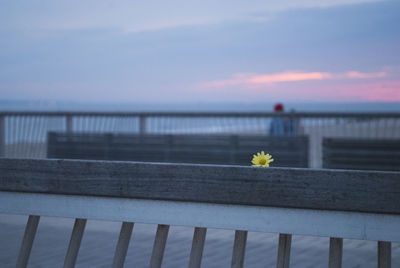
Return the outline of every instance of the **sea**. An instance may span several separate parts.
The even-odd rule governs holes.
[[[0,111],[70,111],[117,112],[217,112],[269,112],[273,111],[274,102],[179,102],[173,103],[123,102],[119,103],[105,102],[79,102],[51,100],[0,100]],[[307,102],[283,102],[286,111],[311,112],[400,112],[400,102]]]

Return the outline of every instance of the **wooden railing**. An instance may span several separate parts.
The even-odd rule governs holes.
[[[113,133],[160,134],[246,134],[269,135],[273,118],[278,117],[286,118],[296,123],[299,128],[293,135],[305,135],[309,137],[310,143],[310,167],[322,167],[321,141],[323,137],[383,138],[400,138],[400,113],[344,113],[300,112],[277,113],[265,112],[113,112],[11,112],[0,112],[0,157],[35,158],[44,158],[46,154],[46,138],[49,131]]]
[[[391,242],[400,242],[400,201],[400,172],[381,172],[277,168],[258,168],[234,166],[142,163],[136,162],[60,160],[4,159],[0,160],[0,213],[30,214],[16,267],[26,267],[34,239],[40,216],[52,216],[76,218],[65,260],[64,267],[74,267],[87,220],[110,220],[123,222],[114,257],[113,267],[122,267],[125,259],[134,222],[159,224],[149,267],[161,267],[165,247],[170,225],[194,226],[194,237],[188,267],[200,267],[207,228],[219,228],[236,230],[231,263],[231,267],[243,267],[248,231],[279,233],[277,268],[289,267],[292,235],[330,236],[329,267],[342,267],[343,238],[378,241],[378,267],[391,267]]]
[[[344,138],[325,138],[323,141],[323,167],[331,169],[371,170],[392,171],[400,171],[400,139],[366,139]]]
[[[86,133],[50,132],[47,141],[47,158],[70,159],[105,160],[182,163],[232,165],[249,165],[251,156],[262,148],[267,148],[277,161],[273,165],[280,167],[308,167],[308,137],[300,136],[278,136],[256,135],[199,135],[187,134],[183,135],[163,134],[123,134],[101,133]]]

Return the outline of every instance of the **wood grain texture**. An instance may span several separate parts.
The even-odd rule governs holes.
[[[334,237],[330,238],[329,255],[329,268],[341,268],[342,266],[342,261],[343,243],[343,239],[341,238],[332,238]]]
[[[323,138],[323,167],[327,168],[344,169],[373,170],[400,171],[400,139],[376,139],[342,138]]]
[[[122,224],[120,233],[115,252],[112,267],[115,268],[122,268],[124,265],[125,260],[128,249],[131,236],[133,230],[134,224],[133,222],[123,222]]]
[[[11,191],[117,197],[202,202],[226,204],[268,206],[366,212],[400,214],[400,172],[386,172],[273,168],[262,168],[230,166],[174,164],[104,161],[57,160],[12,159],[0,159],[0,191]]]
[[[278,249],[277,260],[277,268],[289,268],[290,263],[290,259],[291,245],[292,235],[290,234],[280,234],[279,237]]]
[[[133,134],[87,133],[48,132],[47,158],[74,159],[114,160],[183,163],[249,165],[253,154],[262,150],[272,154],[275,159],[274,166],[308,167],[308,138],[304,136],[282,136],[250,135],[229,135],[173,134],[149,134],[145,135]]]
[[[194,232],[191,251],[190,256],[188,268],[199,268],[201,267],[201,263],[203,252],[205,241],[206,236],[207,228],[195,227]]]
[[[247,239],[248,231],[236,230],[235,233],[235,237],[234,242],[232,255],[231,268],[243,268],[245,253]]]
[[[170,225],[165,225],[159,224],[157,228],[157,230],[154,242],[151,258],[149,267],[152,268],[160,268],[162,263],[163,258],[166,244],[168,236],[169,230]]]
[[[75,265],[78,254],[83,236],[87,220],[85,219],[76,219],[74,225],[71,236],[70,241],[66,255],[63,267],[66,268],[71,268],[75,267]]]
[[[28,219],[24,234],[24,235],[17,261],[16,267],[19,268],[23,268],[27,267],[28,259],[29,261],[30,254],[33,244],[40,218],[40,216],[32,215],[30,215]]]

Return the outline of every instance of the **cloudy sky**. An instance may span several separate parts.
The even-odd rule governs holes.
[[[103,101],[120,102],[231,102],[244,101],[335,102],[400,101],[400,1],[347,0],[257,1],[222,0],[180,1],[74,1],[35,0],[31,1],[0,1],[0,99],[25,100]]]

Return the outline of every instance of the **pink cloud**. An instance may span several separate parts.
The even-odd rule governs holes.
[[[256,75],[252,77],[248,78],[246,82],[253,84],[262,84],[269,83],[286,82],[296,81],[315,80],[319,80],[328,79],[332,78],[332,75],[328,73],[316,72],[305,73],[297,72],[284,72],[286,73],[281,73],[266,75]]]
[[[394,102],[400,102],[400,81],[384,81],[382,82],[366,83],[351,85],[345,85],[337,86],[336,89],[332,88],[332,92],[327,96],[323,94],[321,97],[337,96],[341,96],[345,99],[353,99],[357,101],[371,101]]]
[[[355,71],[350,71],[345,74],[346,79],[347,78],[357,78],[361,79],[374,78],[381,78],[386,76],[387,74],[386,72],[368,73],[363,73]]]
[[[308,101],[359,102],[369,102],[373,101],[384,102],[400,102],[400,83],[399,79],[394,81],[365,82],[359,83],[323,84],[310,84],[310,83],[298,85],[292,84],[288,86],[283,84],[258,90],[256,94],[258,94],[258,98],[273,99],[284,101]]]
[[[369,102],[373,101],[384,102],[400,102],[400,83],[399,79],[394,81],[363,82],[355,83],[326,84],[308,85],[304,84],[300,86],[294,84],[291,86],[282,85],[275,87],[275,90],[270,90],[267,92],[263,92],[263,94],[280,98],[286,100],[318,101],[349,102]]]
[[[312,80],[305,80],[294,83],[285,83],[263,84],[256,86],[250,84],[246,84],[232,87],[210,88],[203,87],[194,89],[185,95],[186,88],[182,89],[182,96],[190,97],[196,100],[224,102],[298,102],[400,102],[400,77],[392,77],[391,80],[373,79],[362,79]]]
[[[336,74],[325,72],[311,72],[291,71],[279,73],[271,74],[243,74],[245,73],[234,74],[231,79],[212,81],[203,83],[199,86],[208,87],[222,87],[244,85],[250,86],[265,85],[286,82],[308,81],[313,80],[341,79],[360,79],[381,78],[387,76],[387,72],[368,73],[364,73],[356,71],[350,71],[343,74]]]

